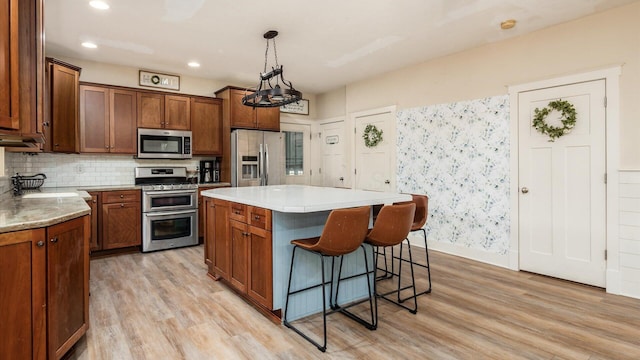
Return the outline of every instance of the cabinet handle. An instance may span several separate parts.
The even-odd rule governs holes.
[[[124,198],[124,195],[122,194],[121,193],[120,198]]]
[[[58,242],[58,238],[56,237],[52,238],[50,241],[53,243],[57,243]]]
[[[58,144],[54,144],[54,146],[58,147],[60,145]]]
[[[124,203],[120,203],[122,204],[119,206],[124,207]]]
[[[92,200],[92,203],[97,203],[97,200]]]
[[[256,220],[260,220],[260,216],[259,215],[255,215],[254,218]]]
[[[45,243],[43,242],[45,241],[39,241],[35,244],[39,247],[43,247]]]
[[[241,212],[239,211],[235,211],[233,212],[237,215],[241,214]]]

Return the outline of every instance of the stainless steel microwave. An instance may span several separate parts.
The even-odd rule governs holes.
[[[192,158],[191,143],[192,145],[192,132],[188,131],[153,129],[146,129],[138,128],[138,158],[147,159],[188,159]]]

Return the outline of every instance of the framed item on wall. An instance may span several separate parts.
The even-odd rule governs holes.
[[[180,90],[180,77],[175,75],[171,75],[159,73],[140,70],[139,73],[139,84],[143,86],[168,89],[173,90]]]
[[[309,100],[305,99],[302,99],[297,102],[291,103],[280,107],[280,111],[283,113],[288,113],[305,115],[309,115]]]

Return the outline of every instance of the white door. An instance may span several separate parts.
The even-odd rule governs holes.
[[[395,135],[395,109],[391,108],[385,108],[378,111],[373,111],[360,113],[353,116],[355,127],[354,147],[355,149],[355,188],[358,189],[380,191],[396,191],[395,180],[396,176],[395,161],[396,142]],[[367,147],[363,138],[367,125],[372,125],[382,132],[382,140],[375,146],[371,147]]]
[[[348,168],[345,162],[345,148],[344,125],[344,121],[328,123],[320,125],[320,137],[322,153],[322,162],[321,173],[323,181],[323,186],[332,187],[339,187],[343,188],[348,186]]]
[[[281,123],[281,130],[284,146],[284,184],[310,185],[310,146],[311,126],[304,124],[297,124]]]
[[[605,287],[606,209],[605,158],[605,80],[599,80],[518,93],[519,141],[519,213],[520,269],[600,287]],[[568,133],[553,142],[549,142],[549,137],[538,132],[532,125],[535,109],[547,107],[550,101],[559,99],[567,101],[573,105],[577,113],[575,127]],[[561,125],[559,112],[554,110],[546,116],[546,122],[553,126]]]

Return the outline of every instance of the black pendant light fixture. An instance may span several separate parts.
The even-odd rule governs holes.
[[[256,107],[277,107],[299,101],[302,97],[302,93],[296,90],[290,82],[285,80],[283,76],[283,66],[278,64],[277,51],[276,49],[275,38],[279,33],[274,30],[269,30],[263,35],[267,42],[266,47],[264,69],[259,78],[259,82],[256,88],[255,92],[248,94],[242,98],[242,103],[247,106]],[[269,49],[269,43],[270,39],[273,43],[273,47],[275,62],[275,66],[271,67],[271,71],[267,72],[267,64]]]

